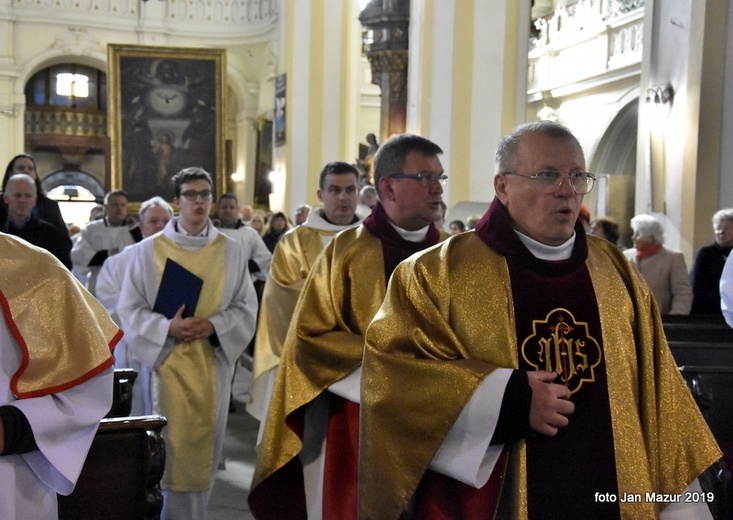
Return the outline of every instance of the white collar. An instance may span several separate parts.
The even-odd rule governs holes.
[[[428,233],[429,225],[425,226],[425,227],[415,231],[407,230],[401,228],[390,221],[390,223],[397,233],[404,239],[411,242],[421,242],[426,239]]]
[[[566,260],[571,257],[576,236],[575,232],[566,242],[558,246],[552,246],[541,243],[516,230],[515,231],[518,237],[534,256],[540,259],[553,261]]]
[[[208,237],[209,233],[209,220],[200,233],[194,234],[188,232],[180,223],[181,222],[177,220],[175,223],[175,228],[176,232],[184,236],[204,237]]]

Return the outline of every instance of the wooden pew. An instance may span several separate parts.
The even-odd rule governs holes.
[[[140,417],[106,418],[102,420],[73,493],[66,497],[58,496],[59,520],[159,520],[163,502],[159,484],[165,467],[165,449],[160,430],[168,423],[163,416],[144,416]]]
[[[137,373],[134,369],[127,368],[123,369],[114,369],[113,405],[109,412],[105,417],[107,418],[116,417],[126,417],[130,415],[132,404],[132,391],[137,377]]]
[[[729,518],[733,516],[733,484],[730,473],[733,469],[733,386],[733,331],[720,316],[692,315],[688,316],[663,316],[663,326],[671,351],[682,374],[706,421],[724,454],[723,463],[718,464],[704,473],[700,478],[702,484],[716,492],[717,502],[713,504],[717,518]]]
[[[663,316],[663,325],[666,337],[673,355],[678,365],[693,366],[733,366],[733,329],[727,325],[721,316],[691,315],[689,316]]]

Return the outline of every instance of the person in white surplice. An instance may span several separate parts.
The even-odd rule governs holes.
[[[96,297],[105,307],[117,324],[122,324],[116,311],[126,271],[135,254],[134,248],[139,244],[134,244],[126,247],[118,254],[108,257],[102,266],[96,284]],[[132,368],[138,373],[132,392],[131,416],[152,415],[152,404],[150,396],[150,374],[148,369],[141,364],[139,360],[129,354],[126,338],[122,338],[114,353],[116,368]],[[140,223],[139,228],[144,239],[162,231],[174,214],[172,207],[162,198],[157,195],[141,203],[138,213]]]
[[[67,495],[71,493],[79,476],[100,421],[111,408],[113,397],[113,360],[111,352],[122,334],[100,304],[89,294],[62,264],[49,253],[22,240],[0,233],[0,304],[2,311],[0,322],[0,483],[0,516],[3,520],[24,519],[57,519],[57,494]]]
[[[208,500],[222,451],[234,365],[254,334],[257,302],[247,266],[246,248],[217,231],[209,218],[213,195],[211,178],[204,169],[193,167],[182,170],[173,179],[175,193],[174,204],[181,214],[171,220],[161,233],[140,243],[127,271],[117,310],[127,334],[129,352],[150,369],[153,412],[167,417],[168,425],[163,433],[166,444],[166,467],[161,483],[164,496],[162,519],[205,519]],[[172,293],[189,291],[198,281],[203,283],[191,309],[178,303]],[[157,311],[156,300],[175,304],[176,311],[167,316]],[[163,274],[178,273],[170,286],[162,286]]]

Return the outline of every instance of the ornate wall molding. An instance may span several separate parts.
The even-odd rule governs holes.
[[[275,28],[278,20],[278,0],[174,0],[141,2],[137,0],[13,0],[8,14],[18,22],[35,22],[68,24],[73,22],[75,27],[89,26],[93,27],[128,28],[132,25],[142,27],[143,32],[153,32],[160,30],[173,37],[204,36],[209,40],[259,37]]]
[[[373,76],[386,72],[406,72],[408,61],[408,50],[388,50],[384,51],[371,52],[368,56],[372,69]]]
[[[640,70],[642,58],[643,24],[644,11],[643,0],[620,1],[582,0],[570,7],[559,6],[550,17],[536,19],[537,36],[531,39],[528,63],[528,93],[530,102],[539,100],[542,95],[552,91],[578,91],[591,86],[611,81],[620,75],[627,75],[636,67]]]

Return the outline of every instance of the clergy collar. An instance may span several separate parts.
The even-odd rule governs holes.
[[[209,233],[209,224],[208,220],[202,231],[197,234],[193,234],[189,232],[181,225],[179,220],[177,220],[174,225],[175,227],[175,231],[180,234],[184,236],[208,237]]]
[[[126,226],[127,220],[127,219],[122,220],[121,223],[117,224],[113,224],[108,220],[107,216],[103,216],[103,220],[105,227],[121,227]]]
[[[402,238],[410,242],[421,242],[425,240],[427,236],[430,225],[426,226],[418,230],[410,231],[412,230],[406,230],[398,226],[390,221],[389,223]]]
[[[575,242],[576,232],[565,242],[558,246],[552,246],[541,243],[515,229],[515,232],[521,241],[533,255],[539,259],[553,261],[566,260],[570,258],[572,254]]]
[[[522,239],[513,226],[512,220],[507,209],[496,197],[486,213],[476,225],[475,232],[479,238],[498,254],[506,257],[509,262],[515,262],[535,271],[549,276],[570,272],[586,261],[588,252],[586,236],[580,221],[576,221],[573,237],[566,243],[557,247],[561,249],[566,246],[571,250],[570,256],[566,258],[558,256],[550,260],[537,255],[541,248],[534,248],[530,249],[530,245]],[[555,252],[553,247],[544,246],[546,252]]]

